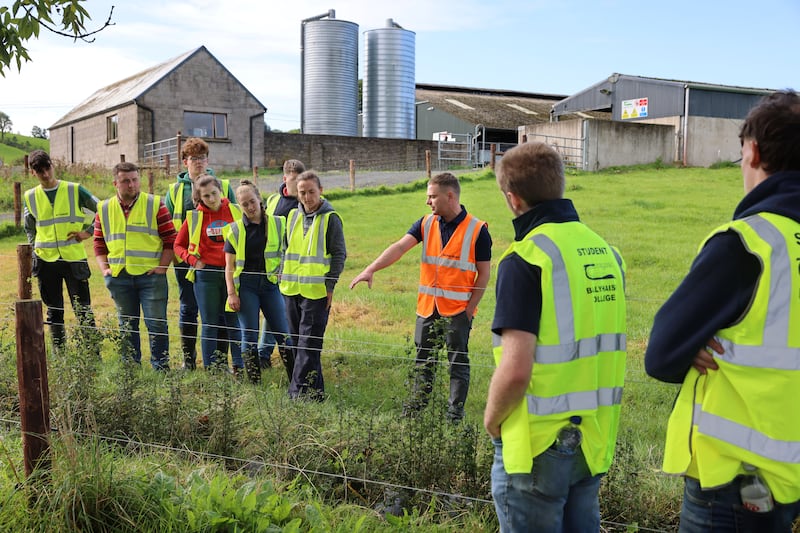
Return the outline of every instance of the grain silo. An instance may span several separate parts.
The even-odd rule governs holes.
[[[327,13],[303,20],[301,26],[301,133],[352,136],[358,136],[358,25],[352,22],[335,19],[335,11],[330,9]]]
[[[415,118],[415,33],[404,29],[389,18],[386,27],[365,32],[364,76],[363,83],[363,137],[371,137],[411,139],[416,138]]]

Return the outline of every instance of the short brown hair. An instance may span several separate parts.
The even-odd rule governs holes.
[[[800,115],[800,97],[794,90],[786,90],[773,93],[762,98],[757,105],[750,110],[741,128],[739,136],[742,142],[746,139],[752,139],[757,143],[762,167],[769,175],[779,171],[800,170]]]
[[[512,192],[525,202],[530,208],[544,201],[563,198],[565,187],[565,181],[562,158],[552,147],[542,142],[534,141],[519,145],[507,151],[500,160],[497,169],[497,181],[503,193]]]
[[[293,159],[289,159],[284,162],[283,169],[284,174],[293,173],[301,174],[306,171],[305,166],[300,160]]]
[[[308,170],[300,174],[297,179],[298,183],[302,181],[312,180],[316,181],[317,186],[321,189],[322,188],[321,181],[319,177],[314,170]]]
[[[209,154],[209,146],[203,139],[192,137],[186,140],[181,149],[181,159],[184,160],[191,156],[200,156]]]
[[[35,172],[41,172],[51,167],[52,163],[50,156],[43,150],[39,149],[40,150],[35,150],[30,153],[28,159],[29,167]]]
[[[430,185],[438,185],[439,187],[443,187],[448,188],[454,191],[457,196],[460,196],[460,184],[458,178],[453,174],[448,172],[444,172],[436,175],[431,178],[429,182]]]
[[[222,192],[222,186],[219,180],[214,176],[209,174],[205,174],[198,177],[194,184],[192,192],[192,199],[195,205],[199,205],[201,203],[200,190],[201,187],[211,184],[214,184],[219,191]]]
[[[115,165],[112,170],[115,180],[119,173],[124,172],[139,172],[139,167],[135,163],[131,162],[120,162]]]

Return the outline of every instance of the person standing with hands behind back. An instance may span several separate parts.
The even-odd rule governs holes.
[[[550,145],[529,141],[506,152],[497,168],[497,182],[514,216],[515,239],[499,261],[496,286],[497,301],[493,325],[496,370],[491,380],[483,422],[496,447],[491,475],[492,492],[501,532],[596,532],[601,530],[598,495],[602,475],[608,471],[613,456],[619,420],[626,361],[626,317],[623,260],[607,242],[581,222],[571,201],[564,198],[565,182],[562,158]]]
[[[83,209],[96,213],[98,200],[80,184],[56,179],[50,156],[42,150],[34,150],[29,157],[30,168],[39,180],[40,185],[25,192],[24,197],[24,226],[29,241],[34,247],[34,262],[32,274],[37,278],[41,299],[47,307],[47,314],[54,350],[58,351],[66,342],[64,323],[64,307],[63,286],[66,285],[71,304],[82,328],[94,329],[95,325],[88,280],[91,274],[83,241],[91,237],[93,231],[92,224],[85,224]],[[81,338],[89,338],[89,332],[81,329]],[[96,349],[99,358],[99,345]]]
[[[703,243],[686,277],[656,314],[645,356],[646,373],[659,380],[682,385],[668,423],[663,470],[684,476],[684,496],[679,529],[683,532],[726,531],[791,532],[793,523],[800,515],[800,306],[800,96],[793,91],[780,91],[764,97],[747,115],[739,133],[742,150],[741,168],[745,195],[733,213],[733,220],[712,231]],[[742,489],[757,474],[768,488],[774,504],[765,496],[757,513],[752,502],[744,501]]]
[[[297,208],[298,204],[297,195],[297,177],[305,171],[305,166],[301,161],[294,159],[284,161],[282,182],[276,192],[272,194],[266,199],[264,211],[266,215],[286,218],[291,210]],[[271,368],[271,356],[277,343],[271,327],[266,318],[261,321],[261,334],[258,344],[259,359],[261,368]],[[286,365],[285,352],[281,354],[282,359]],[[287,370],[291,367],[287,366]]]
[[[344,267],[346,256],[346,247],[341,217],[321,195],[323,191],[319,178],[315,172],[307,171],[298,176],[298,207],[290,212],[287,222],[287,246],[280,288],[285,297],[287,315],[294,353],[294,369],[289,391],[290,398],[306,398],[318,401],[324,400],[324,383],[321,362],[321,353],[335,286]]]

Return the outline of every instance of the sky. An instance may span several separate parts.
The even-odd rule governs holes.
[[[15,65],[0,78],[0,109],[13,120],[12,131],[29,135],[34,124],[46,129],[98,89],[203,45],[268,109],[264,119],[271,128],[284,131],[300,127],[301,21],[335,9],[335,18],[359,24],[359,78],[363,77],[363,32],[385,27],[388,18],[415,33],[416,83],[566,95],[577,93],[615,73],[726,85],[774,89],[800,88],[800,0],[762,0],[758,2],[735,0],[673,0],[669,2],[618,0],[409,0],[398,1],[370,0],[194,0],[190,2],[166,0],[86,0],[84,4],[93,19],[86,24],[89,31],[101,27],[113,8],[112,23],[90,43],[59,37],[42,30],[39,39],[27,42],[31,60],[18,72]],[[0,0],[0,6],[10,6],[12,0]]]

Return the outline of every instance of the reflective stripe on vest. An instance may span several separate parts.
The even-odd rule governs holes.
[[[625,308],[621,257],[598,236],[579,222],[539,225],[521,241],[512,244],[502,258],[512,253],[542,270],[542,301],[540,327],[531,378],[524,400],[502,424],[504,466],[508,473],[530,472],[531,461],[551,445],[557,433],[573,414],[582,416],[581,431],[585,435],[581,447],[591,472],[595,474],[607,471],[611,463],[618,425],[626,361]],[[502,357],[502,337],[495,334],[493,338],[495,359],[498,365]],[[578,254],[579,249],[603,250],[599,256],[588,259]],[[603,289],[612,299],[597,301],[594,291]],[[598,269],[603,275],[588,277],[586,268]]]
[[[287,225],[287,247],[284,258],[283,269],[280,285],[281,292],[287,296],[298,295],[311,299],[320,299],[327,296],[327,289],[325,285],[326,276],[330,268],[331,255],[327,252],[326,235],[329,216],[333,214],[339,215],[333,211],[314,216],[313,221],[304,236],[303,231],[303,216],[298,209],[293,209],[289,214],[289,221]]]
[[[184,190],[186,183],[178,181],[172,184],[168,190],[168,195],[173,207],[172,220],[177,232],[185,219],[184,208]],[[230,189],[230,180],[219,180],[222,188],[222,197],[227,199]],[[213,176],[215,174],[208,174]]]
[[[756,466],[778,503],[790,503],[800,499],[800,416],[794,408],[800,401],[800,305],[797,294],[800,289],[800,268],[794,258],[800,256],[800,222],[772,213],[761,213],[731,222],[713,231],[701,245],[700,250],[713,235],[728,231],[738,232],[747,251],[759,258],[763,267],[748,309],[732,326],[718,331],[716,337],[725,349],[723,354],[713,354],[719,368],[702,376],[693,368],[688,372],[669,420],[663,470],[672,473],[683,473],[698,478],[702,487],[711,488],[726,484],[743,472],[742,462]]]
[[[266,240],[264,254],[266,275],[268,280],[273,284],[277,282],[277,275],[280,269],[284,251],[283,237],[284,233],[284,217],[266,215]],[[238,295],[240,283],[240,276],[244,270],[246,253],[246,231],[243,220],[232,224],[227,240],[234,248],[236,252],[235,267],[233,277],[235,288]]]
[[[34,243],[34,250],[37,256],[45,261],[51,262],[61,259],[72,261],[83,260],[87,258],[86,252],[83,244],[72,238],[66,236],[71,232],[79,232],[84,230],[84,215],[80,207],[79,184],[65,181],[59,181],[59,185],[52,203],[41,185],[27,191],[24,198],[29,212],[36,220],[36,237]]]
[[[99,208],[101,226],[108,251],[108,262],[112,272],[112,276],[116,277],[124,269],[131,275],[141,275],[158,266],[163,248],[163,244],[158,231],[157,215],[160,197],[141,193],[126,218],[117,196],[103,202]]]
[[[442,245],[438,216],[426,215],[422,222],[423,245],[421,254],[420,275],[418,294],[417,314],[421,316],[430,316],[436,309],[443,316],[452,316],[463,312],[472,296],[472,291],[477,274],[477,268],[474,252],[477,239],[484,222],[467,213],[466,217],[456,228],[447,245]]]

